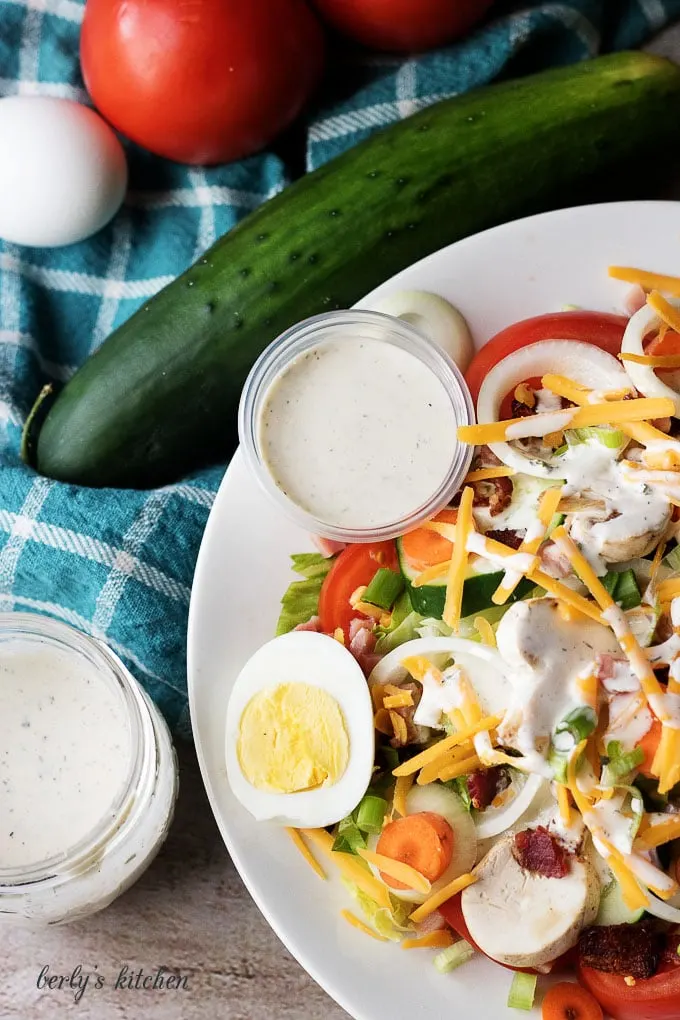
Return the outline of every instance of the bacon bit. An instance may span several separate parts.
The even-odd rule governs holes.
[[[311,538],[313,543],[321,555],[328,558],[338,554],[346,548],[347,543],[333,540],[312,533]]]
[[[485,533],[485,537],[498,541],[514,549],[519,549],[522,543],[524,537],[520,532],[508,529],[501,529],[499,530],[490,530]]]
[[[513,855],[522,868],[536,874],[552,878],[563,878],[569,873],[569,854],[566,848],[542,825],[534,829],[529,829],[516,833],[514,837]]]
[[[488,507],[491,515],[496,516],[509,506],[512,498],[513,488],[511,479],[507,477],[500,477],[471,483],[474,493],[473,506]],[[472,462],[471,470],[498,466],[502,463],[493,453],[488,446],[480,446]],[[461,490],[452,501],[452,505],[458,506],[460,502]]]
[[[571,573],[571,565],[568,559],[557,547],[553,542],[548,542],[540,551],[540,559],[543,567],[550,576],[557,578],[567,578]]]
[[[467,776],[467,786],[473,807],[478,810],[483,810],[491,804],[499,793],[509,786],[510,780],[505,769],[499,766],[494,766],[486,770],[474,772]]]
[[[382,657],[374,651],[377,639],[375,632],[375,621],[361,618],[357,618],[350,621],[349,636],[349,650],[361,667],[364,673],[368,677],[375,666]]]
[[[296,631],[320,632],[320,625],[321,621],[319,616],[313,616],[310,620],[305,623],[299,624],[293,629]]]
[[[589,927],[583,930],[580,936],[578,946],[580,964],[601,971],[635,979],[646,979],[652,977],[657,971],[664,948],[664,934],[652,923],[645,921],[639,923]]]

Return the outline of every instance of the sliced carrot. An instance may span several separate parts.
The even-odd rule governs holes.
[[[654,719],[652,726],[637,745],[644,751],[645,757],[638,769],[647,777],[652,778],[653,774],[651,770],[653,761],[658,750],[661,738],[662,730],[662,725],[658,719]]]
[[[423,527],[419,527],[403,536],[401,542],[402,551],[410,566],[415,570],[421,571],[428,567],[450,560],[452,552],[452,543],[443,537]],[[457,517],[457,510],[453,508],[444,508],[433,520],[437,522],[455,524]]]
[[[406,864],[433,883],[438,880],[448,867],[452,856],[454,841],[454,833],[447,821],[441,815],[431,812],[420,812],[400,818],[388,823],[382,831],[376,849],[378,854]],[[388,886],[398,889],[407,889],[406,885],[386,874],[381,873],[381,878]]]
[[[578,984],[570,982],[560,982],[549,989],[544,997],[542,1007],[542,1020],[603,1020],[603,1010],[595,998],[588,991]]]

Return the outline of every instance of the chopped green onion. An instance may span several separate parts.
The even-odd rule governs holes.
[[[609,760],[604,770],[602,780],[605,785],[615,785],[615,781],[626,775],[643,762],[645,757],[644,750],[639,746],[628,752],[624,752],[620,741],[610,741],[607,745],[606,753]]]
[[[555,732],[556,736],[565,733],[571,734],[575,745],[591,735],[597,726],[597,714],[591,706],[580,706],[569,713],[557,726]],[[560,741],[553,741],[558,751],[565,751],[570,749],[566,746],[562,747]]]
[[[624,434],[621,430],[613,428],[609,426],[592,426],[590,427],[584,427],[568,430],[567,438],[573,438],[578,443],[586,442],[591,439],[595,439],[607,448],[616,449],[623,445],[626,441]]]
[[[664,556],[663,562],[666,566],[675,571],[680,571],[680,545],[676,545],[673,549]]]
[[[387,803],[385,799],[371,794],[366,794],[355,811],[356,823],[357,828],[363,833],[376,835],[381,832],[385,815],[387,808]]]
[[[619,604],[624,611],[638,607],[641,603],[641,595],[634,571],[630,568],[620,572],[609,571],[600,579],[603,585],[615,602]]]
[[[514,975],[507,1001],[508,1008],[530,1011],[533,1007],[537,982],[537,975],[518,972]]]
[[[391,608],[404,590],[405,582],[401,573],[385,568],[380,568],[369,583],[362,597],[363,601],[387,610]]]
[[[555,529],[559,526],[564,523],[565,515],[561,513],[557,513],[553,515],[553,516],[546,531],[546,538],[550,536]]]
[[[472,946],[464,940],[460,940],[438,953],[434,958],[433,962],[435,967],[439,973],[444,974],[448,973],[466,962],[473,957],[475,952]]]
[[[358,849],[366,849],[366,840],[364,835],[359,829],[353,816],[350,815],[340,821],[332,849],[334,851],[348,853],[356,856]]]
[[[567,780],[567,770],[569,754],[558,750],[551,742],[548,758],[548,763],[553,771],[555,780],[564,785]]]

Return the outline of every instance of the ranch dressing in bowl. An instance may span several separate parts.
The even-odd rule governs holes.
[[[291,517],[312,532],[349,541],[367,541],[399,535],[434,513],[449,501],[469,467],[471,449],[457,442],[457,426],[473,420],[471,399],[460,373],[445,353],[406,323],[377,313],[359,311],[332,313],[307,320],[285,334],[265,351],[252,371],[243,392],[239,420],[240,437],[247,457],[263,487]]]

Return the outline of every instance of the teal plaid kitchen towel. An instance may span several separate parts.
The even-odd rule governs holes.
[[[39,388],[48,381],[64,382],[110,332],[253,208],[284,187],[305,157],[288,146],[235,164],[206,170],[177,166],[128,145],[131,189],[116,219],[92,240],[60,250],[24,249],[0,241],[0,609],[48,613],[108,642],[155,698],[177,735],[190,736],[185,673],[185,633],[192,575],[203,530],[224,466],[199,472],[176,485],[145,492],[86,489],[42,479],[19,461],[20,430]],[[638,46],[680,13],[680,0],[570,0],[564,3],[496,4],[490,21],[467,40],[445,49],[407,60],[343,49],[334,53],[319,102],[306,125],[306,164],[313,169],[376,129],[442,98],[487,83],[498,76],[578,61],[600,52]],[[46,95],[87,101],[78,66],[78,39],[83,10],[80,0],[0,0],[0,95]]]

